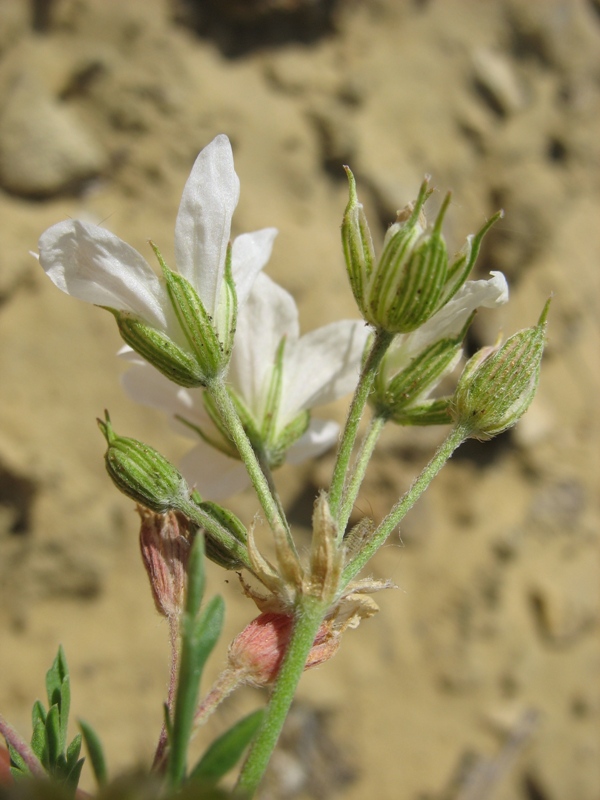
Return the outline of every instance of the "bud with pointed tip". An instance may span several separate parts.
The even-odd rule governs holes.
[[[108,412],[105,412],[105,421],[98,420],[98,424],[108,444],[105,459],[107,472],[118,489],[137,502],[150,510],[161,513],[186,504],[189,496],[189,490],[185,480],[172,464],[154,449],[134,439],[119,436],[113,430]]]
[[[393,333],[408,333],[420,327],[445,306],[464,284],[475,263],[484,235],[494,222],[503,215],[499,211],[473,236],[468,237],[465,248],[450,262],[442,232],[442,223],[450,201],[450,193],[446,196],[433,226],[428,226],[423,210],[424,204],[432,192],[428,177],[423,181],[417,199],[398,213],[398,219],[387,232],[381,257],[376,259],[370,233],[362,206],[358,201],[354,176],[346,167],[350,188],[350,195],[342,223],[342,238],[348,274],[353,292],[364,319],[376,328]]]
[[[452,414],[457,424],[462,425],[471,437],[483,440],[491,438],[513,426],[525,412],[533,399],[537,388],[545,340],[545,330],[550,301],[547,301],[536,327],[520,331],[509,338],[502,347],[485,348],[474,355],[467,364],[459,381],[452,403]]]

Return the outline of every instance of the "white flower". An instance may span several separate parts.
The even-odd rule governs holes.
[[[105,229],[80,220],[66,220],[47,229],[39,239],[39,260],[46,273],[59,289],[82,300],[111,309],[141,322],[186,353],[193,352],[193,344],[180,325],[165,283],[136,250]],[[187,280],[200,299],[221,342],[227,341],[231,319],[231,309],[225,277],[232,216],[239,198],[239,180],[234,169],[230,142],[225,135],[218,135],[198,156],[184,189],[175,227],[175,252],[177,273]],[[276,230],[269,228],[236,237],[231,247],[231,267],[239,306],[243,303],[257,274],[269,259]]]
[[[415,424],[415,411],[419,415],[426,410],[429,396],[442,379],[455,368],[462,355],[461,341],[472,316],[478,307],[496,308],[508,301],[508,285],[502,272],[491,272],[492,278],[487,280],[467,281],[450,301],[423,325],[414,331],[396,336],[385,356],[375,382],[374,406],[391,411],[390,417],[403,424]],[[439,420],[449,422],[451,418],[444,419],[445,411]]]
[[[258,436],[254,444],[262,447],[271,466],[275,466],[286,458],[293,464],[317,455],[336,443],[339,427],[333,421],[309,420],[307,412],[313,407],[326,404],[350,392],[357,383],[364,346],[369,332],[362,321],[341,321],[330,324],[300,337],[297,308],[292,296],[264,274],[259,274],[239,317],[228,377],[229,388],[241,412],[251,439]],[[123,379],[124,388],[135,401],[166,411],[185,425],[178,425],[179,430],[198,439],[197,445],[185,456],[180,465],[185,477],[209,498],[217,500],[238,491],[249,483],[244,467],[233,455],[232,446],[215,425],[204,390],[176,387],[150,366],[130,352],[125,357],[135,362]],[[217,449],[211,448],[207,441],[214,442]]]

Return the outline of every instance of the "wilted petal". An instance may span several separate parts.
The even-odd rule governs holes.
[[[339,433],[339,427],[336,422],[317,419],[312,419],[308,429],[302,437],[296,442],[292,446],[288,452],[286,458],[287,462],[293,464],[298,464],[305,460],[316,457],[326,451],[338,441]]]
[[[266,228],[255,232],[242,234],[235,239],[232,246],[232,271],[236,289],[238,309],[244,304],[258,274],[266,264],[271,256],[274,240],[278,232],[276,228]]]
[[[236,334],[229,372],[229,379],[233,387],[253,411],[260,413],[266,383],[270,375],[282,337],[286,337],[286,356],[289,348],[294,345],[299,335],[298,314],[295,302],[290,294],[264,274],[260,272],[246,301],[239,313]]]
[[[303,336],[292,351],[285,367],[282,416],[284,420],[295,415],[300,410],[328,403],[352,391],[358,382],[361,360],[369,329],[362,321],[352,321],[346,320],[332,323]]]
[[[238,460],[227,456],[220,451],[201,443],[195,447],[180,460],[179,467],[181,472],[191,487],[197,488],[201,495],[215,501],[220,501],[240,491],[250,485],[250,479],[243,464]]]
[[[90,303],[132,313],[152,326],[164,331],[175,327],[167,295],[156,274],[141,255],[133,248],[105,229],[92,224],[76,220],[66,220],[51,227],[42,234],[39,240],[39,260],[44,270],[55,285],[65,293]]]
[[[231,226],[231,220],[239,198],[239,180],[234,169],[232,150],[228,137],[221,133],[208,145],[198,155],[184,189],[175,227],[175,248],[177,269],[197,290],[209,314],[216,315],[220,287],[223,279]]]

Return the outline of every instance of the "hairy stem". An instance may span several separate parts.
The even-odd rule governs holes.
[[[456,449],[468,436],[470,432],[466,427],[458,425],[454,427],[446,439],[403,497],[396,503],[374,532],[370,539],[349,563],[344,570],[342,580],[343,587],[348,584],[373,556],[378,549],[384,544],[388,537],[416,502]]]
[[[272,530],[281,527],[286,531],[289,543],[294,548],[286,519],[272,492],[267,479],[257,457],[223,381],[219,379],[211,382],[206,388],[215,403],[221,417],[236,447],[249,475],[268,523]]]
[[[239,777],[234,796],[240,800],[249,800],[258,788],[278,739],[288,713],[312,646],[326,611],[326,606],[314,597],[306,596],[300,601],[297,611],[295,626],[274,688],[262,722]]]
[[[347,483],[339,515],[339,530],[345,530],[365,475],[367,468],[375,447],[386,421],[384,417],[374,416],[370,422],[369,428],[358,453]]]
[[[371,390],[376,373],[387,350],[393,339],[394,335],[384,330],[377,330],[372,346],[361,373],[349,411],[339,447],[328,497],[332,515],[339,524],[341,517],[340,510],[343,500],[344,486],[352,453],[356,439],[361,418]],[[339,526],[339,540],[343,537],[344,529]]]

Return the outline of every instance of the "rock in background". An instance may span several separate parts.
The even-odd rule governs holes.
[[[503,269],[511,281],[512,303],[499,312],[479,317],[469,342],[472,348],[534,322],[548,295],[553,294],[548,346],[538,398],[515,431],[489,444],[465,446],[372,564],[375,576],[393,578],[402,590],[381,598],[381,614],[347,637],[336,660],[305,678],[283,746],[274,760],[265,798],[483,798],[596,800],[599,795],[598,594],[598,294],[600,167],[600,11],[593,0],[398,3],[394,0],[225,3],[96,0],[0,1],[0,531],[0,709],[26,735],[30,710],[59,642],[64,643],[72,669],[74,713],[96,725],[115,771],[150,758],[160,723],[167,676],[167,633],[155,614],[136,548],[136,515],[105,477],[96,419],[107,406],[118,429],[178,458],[190,444],[173,438],[163,417],[129,403],[119,388],[118,336],[110,316],[59,294],[29,255],[45,227],[72,215],[100,222],[150,258],[149,237],[172,259],[173,226],[183,183],[198,151],[219,131],[231,137],[243,193],[234,221],[235,233],[275,224],[280,231],[268,272],[297,297],[305,330],[355,313],[340,254],[339,225],[347,196],[342,164],[351,163],[376,234],[382,236],[396,209],[413,198],[425,171],[439,188],[431,207],[451,187],[455,200],[447,219],[447,238],[454,249],[501,205],[507,214],[488,239],[477,270]],[[356,511],[380,517],[426,461],[442,433],[389,430],[369,474]],[[331,455],[312,468],[281,470],[282,493],[300,533],[306,526],[315,489],[329,480]],[[253,614],[233,581],[213,570],[210,584],[228,600],[227,632],[210,668],[215,675],[227,642]],[[250,691],[225,705],[222,726],[259,699]],[[248,522],[257,506],[249,493],[232,500],[234,510]]]

